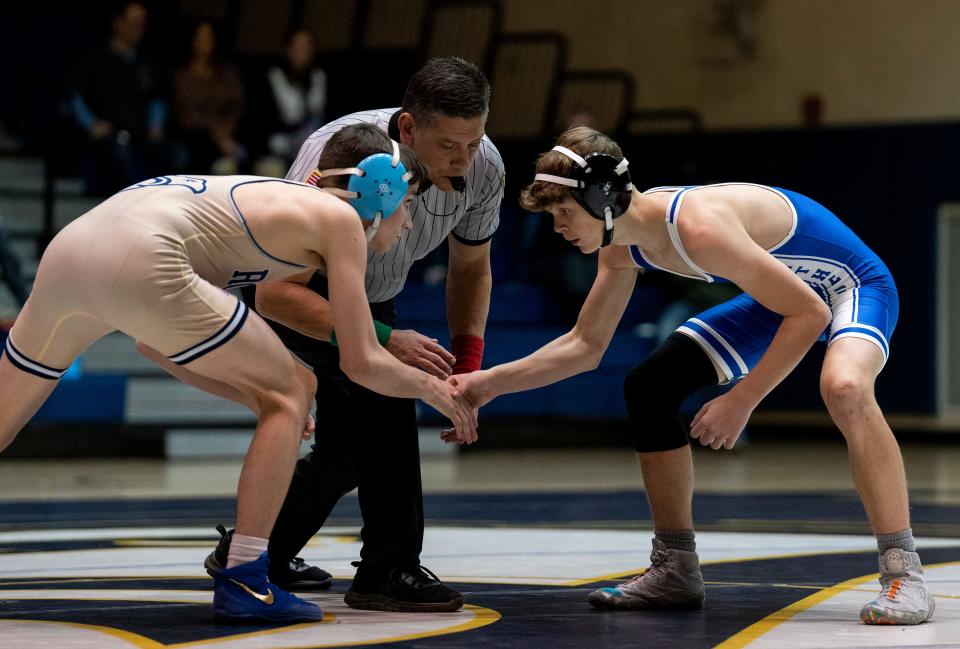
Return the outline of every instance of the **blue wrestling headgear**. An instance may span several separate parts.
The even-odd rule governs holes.
[[[568,148],[559,145],[552,148],[577,163],[571,178],[541,173],[535,174],[535,180],[550,182],[567,186],[572,188],[571,195],[590,215],[605,222],[602,246],[609,245],[612,239],[613,229],[613,220],[622,215],[627,209],[631,201],[633,188],[628,169],[628,161],[625,157],[619,161],[613,156],[603,153],[593,153],[582,157]]]
[[[339,175],[352,175],[345,190],[325,186],[325,190],[347,199],[362,219],[375,221],[366,232],[366,238],[369,242],[379,229],[381,219],[389,217],[400,205],[406,196],[412,173],[407,171],[400,159],[400,151],[398,143],[391,139],[393,154],[381,153],[373,154],[363,159],[356,167],[323,170],[315,169],[307,180],[308,184],[315,184],[322,178]]]

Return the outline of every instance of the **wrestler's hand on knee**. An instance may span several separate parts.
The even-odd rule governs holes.
[[[413,330],[400,330],[394,329],[390,334],[386,347],[387,351],[404,363],[422,370],[441,379],[446,379],[452,372],[452,367],[455,362],[455,357],[435,340]]]
[[[732,449],[746,424],[752,409],[742,404],[729,393],[706,403],[696,415],[691,425],[690,435],[704,446],[708,446],[715,450],[722,448]]]

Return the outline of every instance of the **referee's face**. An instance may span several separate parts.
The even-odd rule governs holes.
[[[452,117],[441,114],[435,115],[433,123],[427,126],[418,126],[410,113],[402,113],[398,122],[402,142],[412,147],[420,161],[426,166],[432,181],[441,191],[448,192],[455,191],[450,177],[461,177],[466,176],[474,156],[480,145],[485,130],[486,114],[470,118]]]

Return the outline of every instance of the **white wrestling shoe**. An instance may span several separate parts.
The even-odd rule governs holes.
[[[923,570],[917,553],[905,551],[899,548],[890,548],[879,557],[881,592],[879,596],[864,606],[860,614],[860,619],[864,624],[877,625],[915,625],[924,622],[932,617],[935,609],[935,603],[926,585]]]

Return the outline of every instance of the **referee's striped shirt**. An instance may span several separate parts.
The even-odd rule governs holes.
[[[404,233],[395,247],[383,254],[369,252],[365,283],[368,302],[382,302],[392,298],[401,291],[412,264],[436,248],[452,233],[457,240],[468,245],[479,245],[489,240],[499,225],[499,214],[504,188],[504,166],[499,152],[488,137],[484,135],[465,178],[465,192],[442,192],[435,185],[419,196],[411,207],[412,228]],[[290,180],[303,182],[316,167],[321,151],[333,133],[349,125],[360,123],[371,123],[381,128],[399,141],[396,121],[400,108],[387,108],[350,114],[327,124],[312,134],[300,148],[297,158],[286,176]]]

